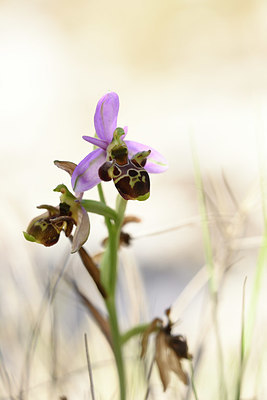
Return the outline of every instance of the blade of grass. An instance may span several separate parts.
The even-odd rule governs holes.
[[[245,319],[245,289],[247,278],[248,277],[246,277],[243,284],[242,306],[241,323],[241,329],[240,350],[240,354],[239,367],[237,383],[237,387],[235,399],[240,400],[241,391],[242,387],[242,382],[244,370],[244,363],[245,347],[245,343],[244,341],[245,337],[244,333]]]
[[[206,197],[203,184],[198,157],[193,141],[192,142],[192,152],[194,168],[195,180],[197,190],[199,207],[201,218],[202,231],[204,248],[205,255],[207,268],[209,273],[209,283],[210,291],[213,297],[216,296],[217,292],[215,280],[215,272],[213,256],[211,239],[209,227],[208,216],[206,201]]]
[[[56,294],[57,288],[62,278],[67,267],[69,258],[69,254],[67,254],[63,263],[58,269],[55,274],[48,283],[45,290],[40,306],[37,319],[30,335],[28,344],[25,356],[24,366],[22,369],[22,373],[20,385],[20,392],[18,396],[19,400],[24,400],[27,398],[30,380],[31,368],[32,361],[36,347],[39,336],[42,323],[49,304],[51,304]]]
[[[84,337],[85,343],[86,355],[88,370],[90,386],[92,400],[95,400],[95,396],[93,380],[92,370],[91,365],[89,353],[87,337],[87,335],[85,332]]]
[[[191,360],[190,364],[191,370],[191,383],[192,389],[195,399],[195,400],[199,400],[199,396],[198,398],[196,387],[195,385],[194,374],[194,370],[193,363]]]
[[[220,382],[219,393],[221,399],[226,400],[228,396],[227,391],[224,373],[224,364],[222,347],[220,334],[218,320],[218,291],[215,274],[215,266],[213,256],[211,237],[209,226],[208,217],[206,198],[199,162],[197,153],[193,139],[191,135],[191,145],[195,179],[198,195],[198,199],[202,224],[202,229],[203,241],[206,263],[209,276],[209,288],[211,296],[212,306],[212,317],[215,334],[219,369],[219,378]]]
[[[151,378],[153,368],[155,361],[155,356],[154,354],[150,364],[148,371],[146,381],[147,379],[147,385],[148,383],[147,389],[146,391],[144,400],[148,400],[148,398],[151,392],[150,380]]]
[[[3,354],[0,347],[0,376],[2,376],[2,381],[4,386],[6,386],[7,391],[9,394],[9,396],[10,400],[15,400],[15,398],[12,393],[14,389],[13,390],[12,385],[9,374],[6,367],[4,359]]]
[[[261,288],[263,279],[263,276],[267,261],[267,170],[265,150],[266,146],[265,140],[265,136],[264,132],[262,128],[262,119],[260,114],[258,119],[260,128],[258,128],[257,137],[258,141],[259,161],[260,188],[261,192],[262,209],[264,224],[264,229],[261,248],[260,248],[257,262],[254,280],[251,298],[247,318],[246,317],[245,336],[244,340],[245,342],[245,363],[249,355],[250,347],[252,339],[254,328],[257,312],[257,307]]]

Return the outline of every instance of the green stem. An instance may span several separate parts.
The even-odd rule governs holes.
[[[125,372],[122,351],[122,340],[119,328],[116,306],[116,291],[117,275],[118,253],[121,228],[127,203],[123,198],[120,198],[117,203],[116,211],[117,219],[113,222],[108,218],[110,217],[105,216],[105,220],[109,235],[108,244],[101,263],[101,281],[107,292],[107,297],[105,300],[108,313],[112,338],[112,342],[115,360],[118,374],[120,389],[120,400],[126,400],[126,391]],[[98,185],[99,196],[102,203],[106,204],[101,184]]]
[[[107,251],[108,257],[109,258],[107,266],[106,271],[107,274],[106,279],[108,286],[108,291],[110,295],[111,296],[115,297],[116,288],[117,276],[117,267],[118,249],[120,232],[115,224],[113,224],[108,228],[109,234],[109,238]]]
[[[102,203],[104,203],[106,206],[106,202],[103,190],[102,185],[100,182],[97,186],[99,197]],[[108,229],[111,225],[110,219],[106,216],[105,217],[105,222]]]
[[[117,222],[113,224],[109,227],[109,242],[108,246],[109,250],[109,258],[110,256],[109,264],[110,268],[109,273],[109,284],[110,294],[115,297],[117,277],[117,260],[120,238],[121,228],[127,204],[127,201],[120,196],[118,196],[117,204],[116,209],[118,217]]]
[[[118,195],[116,205],[116,210],[118,214],[118,224],[119,230],[121,230],[121,226],[123,222],[125,212],[127,205],[127,200]]]
[[[109,318],[112,338],[113,350],[117,369],[119,381],[120,389],[120,400],[126,400],[126,390],[125,373],[123,360],[122,351],[121,338],[118,324],[116,306],[114,297],[110,296],[106,301],[106,306],[109,314]]]

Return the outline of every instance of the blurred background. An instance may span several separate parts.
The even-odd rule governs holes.
[[[91,151],[90,145],[81,139],[82,135],[94,135],[93,118],[97,102],[107,91],[116,91],[120,97],[119,126],[128,126],[128,139],[151,145],[165,155],[169,162],[168,172],[151,177],[151,198],[144,203],[130,202],[127,213],[141,217],[143,223],[126,226],[133,239],[131,248],[122,250],[122,263],[119,288],[122,322],[127,327],[143,319],[147,321],[157,316],[162,318],[166,308],[173,304],[173,317],[179,319],[178,332],[186,335],[192,354],[197,346],[201,316],[205,307],[205,275],[179,303],[179,295],[204,265],[205,261],[191,146],[192,137],[197,152],[213,218],[213,243],[218,263],[230,268],[221,298],[221,332],[227,350],[226,367],[228,374],[236,363],[235,351],[239,343],[243,283],[246,275],[248,298],[251,289],[263,228],[262,204],[259,180],[264,167],[259,167],[259,157],[264,154],[267,101],[267,4],[265,0],[165,0],[130,1],[52,0],[0,0],[0,150],[2,191],[0,213],[2,229],[0,236],[0,352],[1,370],[0,399],[15,398],[22,391],[21,398],[37,399],[56,398],[64,394],[70,399],[90,399],[87,378],[83,333],[87,332],[91,339],[92,362],[95,367],[99,398],[116,399],[116,389],[101,385],[110,364],[109,374],[113,375],[112,354],[99,351],[101,335],[67,285],[56,277],[67,270],[84,284],[85,292],[92,285],[87,279],[77,256],[68,257],[70,244],[62,237],[57,247],[47,249],[25,241],[22,234],[31,219],[38,214],[37,204],[58,204],[58,195],[52,191],[60,182],[70,187],[69,176],[52,164],[55,159],[78,162]],[[91,216],[91,234],[86,247],[92,255],[102,250],[101,243],[106,233],[101,217]],[[214,399],[213,383],[207,390],[208,365],[216,365],[213,354],[207,350],[206,366],[199,376],[200,399]],[[254,375],[244,388],[244,399],[267,397],[266,384],[257,385]],[[262,377],[266,364],[266,347],[260,338],[255,349],[255,354],[261,353],[261,360],[255,359]],[[259,330],[262,337],[266,331],[266,298],[261,294]],[[112,182],[104,187],[110,205],[114,206],[116,194]],[[174,398],[175,390],[163,395],[158,384],[154,394],[155,398]],[[97,192],[94,188],[86,197],[97,199]],[[266,288],[266,274],[262,274],[262,285]],[[124,298],[128,290],[130,295],[129,305]]]

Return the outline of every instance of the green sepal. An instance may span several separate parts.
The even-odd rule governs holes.
[[[121,138],[121,137],[126,134],[125,133],[124,129],[123,129],[119,127],[117,127],[114,132],[113,134],[113,138],[112,142],[116,143],[117,144],[124,144],[124,143]]]
[[[76,201],[76,197],[72,194],[64,184],[60,184],[52,191],[57,192],[61,192],[62,194],[60,198],[61,202],[66,202],[68,205],[71,202]]]
[[[64,184],[59,184],[53,191],[62,193],[60,197],[60,202],[62,203],[60,204],[65,203],[70,206],[71,215],[72,217],[76,222],[77,223],[79,219],[79,215],[81,207],[79,199],[76,198],[68,189]]]
[[[127,162],[128,154],[128,149],[125,143],[121,138],[125,133],[123,129],[121,128],[116,128],[113,134],[113,138],[111,142],[107,148],[107,158],[108,160],[112,160],[121,161],[121,163],[123,163]]]
[[[98,214],[111,219],[115,221],[115,223],[118,219],[118,215],[116,211],[109,207],[105,205],[105,203],[93,200],[81,200],[80,203],[83,208],[88,212]]]

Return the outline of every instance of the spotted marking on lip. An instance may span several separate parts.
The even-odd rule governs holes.
[[[121,171],[120,176],[113,176],[113,180],[117,189],[122,196],[124,198],[128,200],[131,199],[142,199],[145,195],[144,199],[149,197],[150,185],[150,181],[148,173],[145,169],[140,166],[137,167],[130,159],[127,164],[118,166],[117,163],[113,166]]]
[[[127,148],[122,147],[118,147],[110,157],[99,169],[99,175],[102,180],[106,181],[113,180],[116,187],[122,197],[127,200],[146,200],[150,194],[150,181],[148,173],[143,167],[146,161],[146,156],[150,154],[150,151],[137,153],[132,159],[129,159],[127,155]]]

